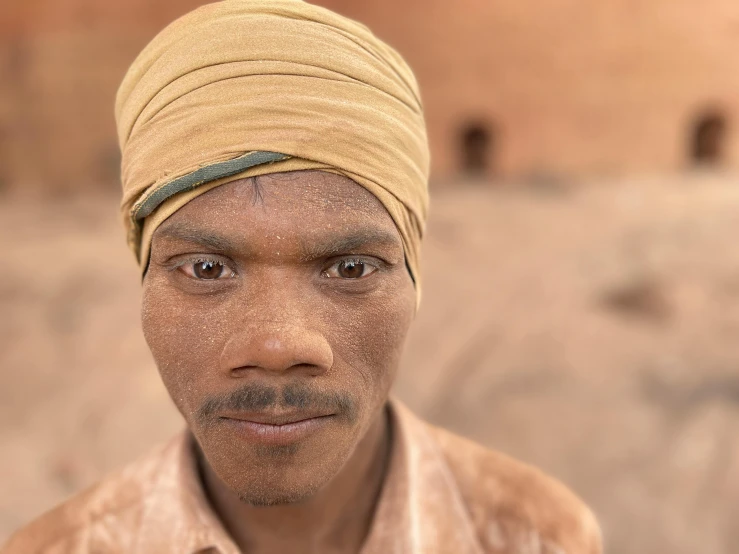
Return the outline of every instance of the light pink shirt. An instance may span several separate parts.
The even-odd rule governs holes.
[[[531,467],[422,422],[397,401],[392,401],[390,410],[394,441],[387,473],[371,528],[360,554],[504,554],[598,554],[602,551],[599,527],[588,508],[562,485]],[[201,485],[189,433],[184,432],[168,444],[99,483],[17,532],[0,552],[4,554],[167,554],[236,554],[240,553],[210,506]]]

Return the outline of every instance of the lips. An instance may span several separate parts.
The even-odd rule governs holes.
[[[286,445],[303,440],[332,422],[336,414],[308,412],[298,412],[272,413],[262,412],[260,413],[225,413],[220,416],[219,420],[233,430],[244,439],[250,442],[265,444]]]
[[[291,411],[287,412],[225,412],[219,416],[224,419],[230,419],[267,425],[282,426],[312,419],[323,417],[328,417],[334,414],[317,411]]]

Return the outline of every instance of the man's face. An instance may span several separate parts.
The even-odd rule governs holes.
[[[405,265],[402,242],[390,215],[373,195],[347,178],[324,172],[294,172],[243,180],[219,186],[193,200],[169,217],[154,233],[149,267],[145,277],[142,316],[144,333],[170,395],[187,422],[214,473],[244,500],[257,505],[296,501],[313,494],[339,472],[380,413],[388,395],[415,307],[415,289]]]

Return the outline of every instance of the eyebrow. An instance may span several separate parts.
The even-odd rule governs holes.
[[[362,228],[353,230],[350,234],[337,237],[331,237],[314,244],[300,244],[300,260],[305,262],[324,258],[328,258],[359,251],[363,249],[372,247],[377,248],[398,246],[401,242],[398,234],[374,228]],[[181,223],[174,223],[158,228],[158,234],[165,237],[197,244],[219,252],[237,252],[244,249],[244,244],[235,242],[228,238]]]
[[[236,249],[237,245],[232,241],[222,236],[197,229],[181,223],[178,223],[160,227],[157,231],[159,235],[177,240],[181,240],[201,245],[216,251],[232,251]]]
[[[318,259],[334,257],[340,255],[360,251],[364,249],[372,247],[376,248],[397,246],[400,242],[400,237],[396,234],[391,233],[384,230],[374,229],[357,229],[348,235],[332,238],[316,244],[303,244],[301,247],[301,261],[310,261]]]

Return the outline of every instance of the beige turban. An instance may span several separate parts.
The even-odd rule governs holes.
[[[155,228],[184,204],[214,187],[237,179],[277,172],[311,169],[331,171],[348,177],[375,195],[393,218],[403,241],[407,263],[418,288],[420,242],[427,214],[429,155],[420,97],[415,78],[399,54],[376,38],[366,27],[327,10],[298,0],[226,0],[197,9],[169,25],[142,51],[125,76],[116,97],[116,118],[122,158],[123,211],[129,242],[144,271],[148,262],[150,243]]]

